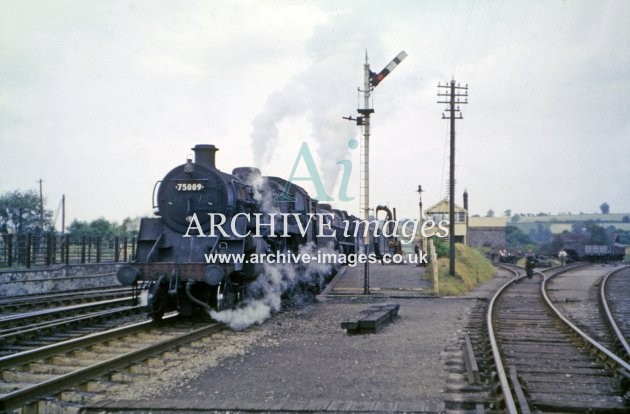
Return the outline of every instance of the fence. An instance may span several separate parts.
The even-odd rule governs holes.
[[[135,257],[135,238],[111,238],[69,235],[60,235],[52,233],[39,234],[28,233],[24,234],[0,234],[0,268],[7,267],[17,267],[48,266],[56,264],[76,264],[114,262],[125,262]]]

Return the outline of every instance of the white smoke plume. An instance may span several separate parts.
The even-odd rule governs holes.
[[[356,123],[340,118],[349,115],[356,117],[357,102],[357,86],[362,85],[363,60],[366,49],[378,53],[382,46],[374,28],[368,26],[355,15],[346,12],[331,16],[329,22],[314,29],[313,35],[307,45],[307,52],[312,61],[312,65],[297,75],[282,88],[269,96],[262,111],[253,121],[251,137],[255,165],[262,169],[272,161],[275,152],[283,149],[283,142],[292,141],[308,141],[318,154],[319,161],[318,170],[327,189],[337,184],[341,171],[337,161],[347,158],[349,151],[347,145],[348,139],[360,135]],[[311,124],[310,135],[301,131],[302,136],[278,137],[278,125],[287,118],[304,114]]]
[[[226,310],[220,312],[210,311],[210,316],[214,319],[224,323],[234,330],[242,330],[252,325],[261,323],[270,317],[274,311],[280,311],[283,293],[304,284],[311,286],[315,286],[320,289],[323,287],[324,279],[333,270],[333,265],[328,263],[320,263],[312,259],[308,265],[285,264],[264,264],[262,275],[247,289],[253,296],[238,308]],[[307,254],[314,258],[317,256],[318,251],[322,253],[335,253],[331,250],[325,250],[308,243],[301,248],[298,254]]]

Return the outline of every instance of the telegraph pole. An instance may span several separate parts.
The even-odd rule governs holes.
[[[40,201],[39,211],[40,215],[40,225],[43,232],[44,226],[44,218],[43,197],[43,193],[42,186],[43,180],[40,178],[38,181],[39,185]]]
[[[382,70],[377,74],[371,71],[369,65],[367,51],[366,52],[364,66],[364,80],[363,89],[358,91],[363,92],[363,107],[356,110],[361,115],[356,118],[348,117],[343,119],[354,121],[360,126],[363,126],[363,141],[360,148],[361,152],[360,156],[361,160],[360,191],[360,208],[367,227],[364,233],[364,246],[366,257],[369,252],[369,219],[369,151],[370,127],[370,115],[374,113],[374,109],[370,107],[370,101],[371,91],[407,56],[406,52],[402,51]],[[366,259],[364,270],[364,294],[369,295],[369,266]]]
[[[62,227],[61,229],[62,235],[65,235],[65,194],[63,194],[62,197]]]
[[[455,119],[463,119],[459,108],[459,104],[467,104],[468,90],[468,85],[462,86],[456,85],[455,80],[451,80],[450,83],[443,85],[439,83],[437,88],[449,88],[450,92],[438,92],[438,96],[443,97],[448,97],[449,101],[439,101],[437,102],[450,105],[443,111],[448,112],[448,116],[442,115],[442,119],[446,119],[450,120],[450,160],[449,183],[449,274],[455,277],[455,200]],[[460,100],[463,96],[464,101]]]

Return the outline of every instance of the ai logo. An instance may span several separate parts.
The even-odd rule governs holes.
[[[307,143],[303,142],[298,154],[287,183],[282,194],[273,200],[277,202],[288,202],[295,201],[295,198],[289,195],[290,186],[295,181],[311,181],[313,184],[317,193],[315,197],[318,201],[335,201],[332,197],[327,194]],[[352,169],[352,162],[349,160],[340,160],[336,163],[342,165],[343,174],[339,189],[339,201],[351,201],[355,197],[349,197],[347,193],[350,176]],[[308,176],[295,176],[296,171],[302,159],[305,164],[308,172]],[[346,143],[351,150],[358,148],[359,144],[357,140],[353,138]]]

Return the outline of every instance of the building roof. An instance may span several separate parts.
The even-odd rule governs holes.
[[[447,197],[442,200],[429,208],[426,210],[427,214],[440,213],[447,213],[450,211],[449,208],[449,198]],[[456,204],[455,205],[455,212],[466,212],[466,210]]]
[[[469,217],[469,227],[506,227],[507,221],[507,217]]]

